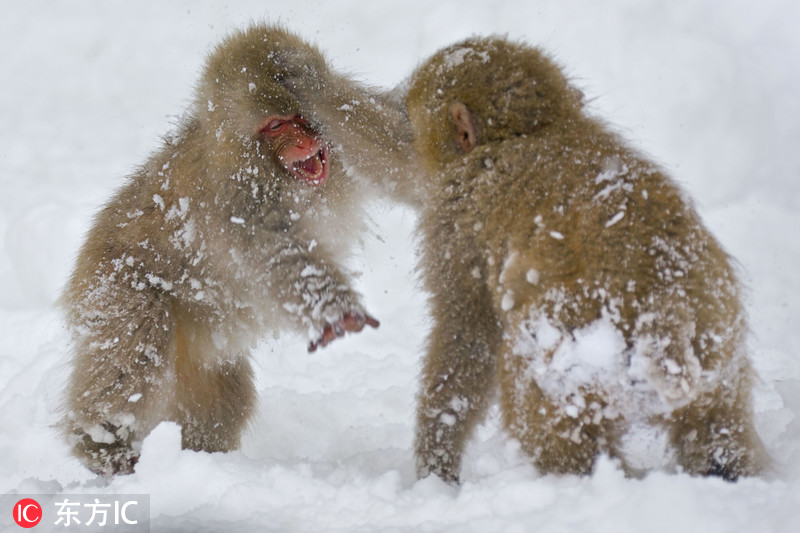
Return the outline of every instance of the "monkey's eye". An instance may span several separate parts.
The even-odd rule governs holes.
[[[284,128],[286,124],[285,120],[276,119],[269,122],[265,127],[263,131],[270,133],[278,133]]]
[[[298,124],[299,117],[296,115],[274,115],[266,118],[262,126],[259,130],[260,133],[271,138],[276,138],[286,133],[286,130],[294,124]]]

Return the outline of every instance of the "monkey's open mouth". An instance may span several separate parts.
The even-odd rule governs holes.
[[[324,146],[304,160],[295,161],[289,170],[294,174],[296,178],[313,186],[317,186],[323,184],[328,176],[328,151],[326,146]]]

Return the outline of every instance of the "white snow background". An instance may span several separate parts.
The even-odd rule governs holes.
[[[795,0],[643,0],[331,1],[0,1],[0,493],[150,493],[153,531],[274,531],[677,532],[800,532],[800,142],[800,4]],[[626,479],[613,461],[603,458],[590,478],[540,476],[498,427],[496,409],[470,442],[459,489],[432,479],[414,481],[412,447],[416,379],[429,320],[414,274],[413,214],[383,203],[370,209],[375,223],[351,265],[363,273],[358,284],[372,313],[382,321],[380,329],[351,336],[309,356],[303,337],[266,338],[254,354],[261,408],[241,450],[223,455],[181,451],[178,427],[163,423],[146,439],[136,473],[101,485],[73,458],[52,428],[66,372],[67,338],[54,303],[94,213],[130,171],[155,149],[188,104],[206,52],[232,29],[262,19],[282,22],[326,51],[335,66],[373,84],[389,87],[404,79],[417,63],[443,45],[473,34],[502,33],[550,50],[586,95],[594,112],[615,125],[627,139],[665,166],[694,197],[704,220],[744,268],[752,328],[751,351],[761,378],[755,394],[758,427],[776,463],[773,474],[734,483],[655,472],[642,480]]]

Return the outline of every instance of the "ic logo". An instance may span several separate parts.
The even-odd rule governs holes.
[[[20,500],[16,503],[13,509],[13,518],[18,525],[24,528],[31,528],[35,526],[41,521],[42,515],[42,508],[38,502],[29,498]]]

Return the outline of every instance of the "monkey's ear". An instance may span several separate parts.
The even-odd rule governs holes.
[[[451,111],[456,131],[456,139],[465,153],[467,153],[474,149],[478,142],[475,128],[468,108],[462,102],[457,102],[451,105]]]

